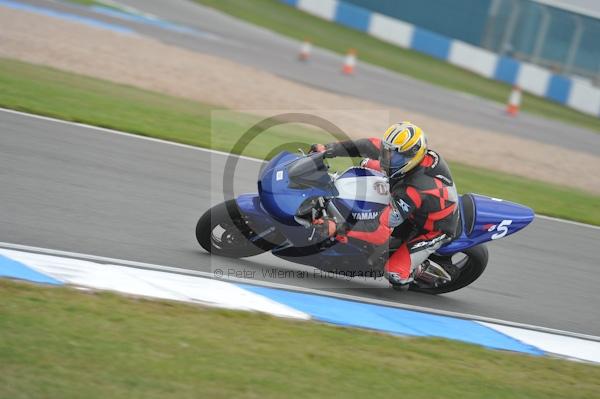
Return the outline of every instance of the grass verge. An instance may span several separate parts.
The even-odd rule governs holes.
[[[80,5],[87,6],[100,6],[113,9],[117,11],[125,11],[111,3],[108,3],[101,0],[60,0],[63,1],[68,2]]]
[[[172,302],[139,300],[110,293],[83,293],[67,288],[43,287],[0,279],[0,397],[16,399],[33,397],[62,398],[199,398],[267,398],[300,397],[388,398],[400,395],[413,398],[443,397],[448,398],[592,398],[600,388],[600,367],[561,360],[492,351],[480,347],[438,339],[409,339],[315,323],[284,320],[260,314],[204,308]]]
[[[248,126],[250,120],[256,120],[253,116],[228,112],[229,119],[216,121],[221,129],[231,125],[230,134],[211,135],[211,111],[218,109],[212,106],[87,77],[76,75],[45,67],[0,58],[0,106],[63,119],[116,129],[147,136],[226,151],[238,140],[244,130],[241,126]],[[461,192],[477,192],[529,205],[539,213],[593,224],[600,225],[600,209],[596,206],[600,201],[599,197],[579,191],[497,172],[476,168],[452,162],[453,175]],[[246,148],[243,155],[260,157],[265,155],[265,151],[286,143],[295,142],[313,143],[322,141],[323,135],[316,131],[307,129],[297,125],[285,125],[269,130],[261,135]],[[298,146],[288,146],[294,152]]]
[[[510,85],[488,79],[429,56],[410,50],[401,48],[382,41],[361,32],[318,18],[286,5],[277,0],[195,0],[200,3],[284,35],[301,40],[309,36],[318,46],[343,54],[351,47],[357,49],[359,58],[364,61],[440,86],[454,90],[465,92],[501,103],[506,103],[511,89]],[[600,132],[600,119],[587,115],[540,97],[524,93],[522,110],[579,125]]]

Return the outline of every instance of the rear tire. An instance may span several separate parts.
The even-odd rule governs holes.
[[[254,235],[250,228],[246,225],[239,211],[237,204],[235,200],[230,200],[215,206],[205,212],[199,220],[196,226],[196,237],[200,245],[208,252],[215,255],[233,258],[240,258],[254,256],[262,253],[268,250],[265,243],[261,240],[256,245],[249,241],[249,237]]]
[[[468,249],[461,252],[467,257],[466,263],[460,270],[458,276],[449,283],[435,287],[420,287],[415,283],[411,284],[410,290],[432,294],[443,294],[461,289],[469,285],[479,278],[486,268],[488,260],[488,251],[486,246],[482,244]],[[445,257],[432,255],[430,259],[441,265],[452,263],[451,257]]]

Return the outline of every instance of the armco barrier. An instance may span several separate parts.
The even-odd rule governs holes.
[[[504,56],[500,56],[485,49],[426,30],[405,22],[338,0],[279,0],[284,3],[316,16],[365,33],[392,44],[424,53],[488,78],[519,86],[525,91],[546,98],[587,114],[600,117],[600,89],[586,82],[555,74],[542,67]],[[349,48],[354,44],[348,43]]]

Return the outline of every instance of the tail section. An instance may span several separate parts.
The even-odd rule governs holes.
[[[472,231],[468,235],[470,239],[482,237],[488,240],[492,240],[499,239],[516,232],[522,229],[532,222],[535,216],[533,210],[522,205],[500,199],[487,197],[475,194],[469,194],[473,200],[474,212],[474,218]]]
[[[516,232],[522,229],[532,222],[535,216],[533,210],[525,206],[500,199],[488,197],[476,194],[465,194],[460,198],[462,231],[459,237],[438,251],[441,255],[460,251],[488,241],[499,239]]]

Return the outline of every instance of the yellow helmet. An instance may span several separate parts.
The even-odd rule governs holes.
[[[392,125],[385,131],[382,142],[380,158],[380,165],[390,178],[401,178],[418,165],[423,159],[427,151],[427,145],[426,136],[420,127],[406,121]]]

